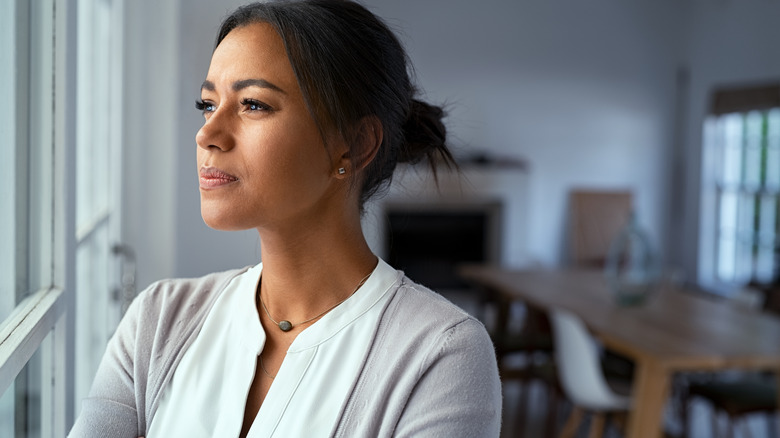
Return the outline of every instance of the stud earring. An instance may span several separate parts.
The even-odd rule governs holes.
[[[346,173],[346,169],[342,167],[338,169],[338,174],[340,175],[344,175]]]

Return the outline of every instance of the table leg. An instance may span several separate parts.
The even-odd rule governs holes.
[[[778,436],[777,431],[778,433],[778,424],[774,416],[770,415],[769,418],[769,425],[768,431],[771,436]],[[780,401],[780,369],[775,369],[775,379],[777,386],[777,400]],[[780,413],[780,403],[778,403],[778,413]]]
[[[627,436],[631,438],[642,438],[647,437],[654,438],[663,437],[663,414],[670,384],[670,373],[655,361],[647,359],[638,362],[633,385],[633,407],[629,415]]]

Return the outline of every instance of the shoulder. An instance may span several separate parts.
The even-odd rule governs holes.
[[[179,350],[185,348],[189,338],[196,333],[216,300],[231,280],[247,270],[240,269],[210,274],[199,278],[175,279],[162,280],[154,283],[136,297],[123,318],[117,330],[116,337],[133,338],[135,354],[151,362],[150,366],[154,368],[155,357],[166,359],[172,355],[176,355]]]
[[[150,341],[154,338],[166,337],[173,333],[181,333],[185,334],[197,325],[199,321],[205,318],[213,303],[230,281],[249,268],[237,269],[209,274],[198,278],[184,278],[160,280],[150,285],[133,300],[117,331],[129,331],[135,332],[140,341]]]
[[[195,305],[206,302],[214,295],[218,295],[231,280],[246,271],[248,267],[215,273],[196,278],[184,278],[160,280],[152,284],[140,294],[135,300],[142,306],[167,309],[173,306],[190,305]]]
[[[489,369],[495,369],[495,352],[492,341],[483,324],[478,320],[440,295],[404,276],[401,280],[394,295],[388,304],[378,328],[376,342],[385,348],[379,350],[393,355],[404,356],[408,364],[415,363],[418,370],[407,369],[411,372],[423,373],[442,356],[454,355],[480,362]]]
[[[137,409],[144,414],[140,430],[144,430],[159,401],[160,390],[165,387],[182,356],[197,334],[213,304],[230,281],[248,269],[244,268],[210,274],[197,278],[168,279],[155,282],[137,296],[120,323],[106,353],[109,362],[127,362],[122,366],[132,377]]]
[[[482,323],[435,292],[403,276],[386,306],[377,328],[372,348],[335,436],[351,436],[355,430],[366,436],[449,436],[454,437],[497,436],[500,427],[501,389],[493,344]],[[382,415],[365,416],[366,407]]]
[[[154,283],[144,290],[134,299],[120,323],[114,336],[113,347],[120,347],[131,351],[142,362],[149,362],[154,357],[165,357],[183,347],[185,340],[195,332],[207,315],[213,303],[231,280],[248,269],[245,268],[215,273],[197,278],[160,280]]]
[[[446,333],[461,332],[482,332],[487,333],[482,323],[478,320],[439,294],[424,286],[419,284],[404,276],[400,281],[395,294],[388,306],[385,318],[391,318],[396,321],[397,326],[402,327],[405,335],[417,332],[437,337]],[[489,342],[490,338],[483,338]]]
[[[247,269],[216,273],[193,279],[179,279],[158,281],[139,294],[130,306],[109,343],[96,373],[88,398],[84,400],[82,411],[70,436],[136,436],[145,433],[147,422],[155,408],[160,391],[171,374],[179,357],[207,314],[210,306],[229,281]]]
[[[404,325],[423,330],[417,336],[422,342],[409,350],[408,360],[410,376],[415,379],[400,417],[394,427],[394,433],[399,436],[447,436],[451,437],[498,436],[501,422],[501,387],[493,342],[482,323],[436,293],[407,279],[399,290],[399,310],[403,310]]]

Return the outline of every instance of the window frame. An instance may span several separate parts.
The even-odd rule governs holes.
[[[743,181],[724,183],[725,131],[722,125],[728,117],[732,117],[738,114],[743,118],[752,113],[759,113],[763,116],[776,108],[780,108],[780,81],[771,81],[747,84],[738,84],[715,88],[712,92],[708,110],[703,124],[702,141],[702,177],[701,210],[704,214],[700,215],[700,244],[699,275],[700,283],[709,290],[724,295],[731,295],[750,281],[761,281],[755,278],[758,260],[751,260],[751,278],[742,278],[737,270],[733,279],[722,278],[720,269],[721,247],[723,233],[722,204],[724,193],[733,193],[737,196],[750,195],[757,197],[775,197],[780,204],[780,193],[777,186],[766,186],[762,176],[758,182]],[[761,245],[760,230],[752,229],[752,246]],[[741,144],[741,154],[748,145]],[[742,209],[737,203],[737,217]],[[777,245],[778,234],[775,229],[775,240]],[[777,266],[778,260],[776,255],[773,263]],[[759,166],[770,165],[760,161]],[[744,136],[739,139],[744,142]],[[734,245],[740,245],[738,240]],[[734,221],[740,220],[735,216]]]
[[[30,2],[23,0],[10,0],[1,6],[6,12],[3,19],[12,22],[12,30],[2,43],[12,47],[14,65],[20,68],[2,86],[12,90],[13,113],[9,136],[14,154],[20,157],[14,160],[13,179],[26,185],[21,188],[27,196],[17,194],[18,185],[14,186],[13,207],[14,222],[22,215],[32,223],[13,248],[22,247],[22,263],[14,268],[14,290],[20,290],[23,297],[7,318],[0,323],[0,391],[6,392],[36,352],[41,352],[41,378],[40,429],[42,436],[65,436],[74,417],[74,410],[68,394],[72,394],[74,271],[72,256],[75,235],[73,231],[75,191],[71,176],[75,170],[75,116],[70,109],[75,94],[76,0],[49,0]],[[17,234],[16,225],[2,232]],[[41,178],[29,177],[36,172]],[[15,250],[11,256],[16,260],[17,254]]]

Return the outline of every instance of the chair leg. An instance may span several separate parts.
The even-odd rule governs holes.
[[[601,438],[603,434],[605,421],[605,417],[604,413],[594,413],[591,419],[591,423],[590,427],[589,438]]]
[[[749,422],[744,419],[742,419],[739,423],[743,432],[742,435],[745,438],[752,438],[753,436],[751,432],[750,427],[748,427],[748,423]],[[733,418],[731,422],[735,421]]]
[[[518,405],[518,414],[515,423],[515,429],[520,436],[524,436],[526,432],[526,424],[525,420],[526,416],[526,411],[528,408],[528,403],[530,388],[531,381],[529,380],[527,381],[521,381],[521,387],[519,400]]]
[[[731,416],[726,415],[727,425],[727,436],[731,438],[735,438],[735,431],[733,422],[730,417]]]
[[[718,420],[718,413],[713,406],[713,411],[711,416],[712,428],[712,437],[716,438],[720,436]]]
[[[767,436],[774,437],[778,436],[778,429],[777,424],[776,413],[770,413],[766,415],[767,423]]]
[[[627,414],[626,412],[618,412],[613,414],[612,419],[613,422],[618,431],[624,436],[626,432]]]
[[[690,400],[686,390],[685,394],[681,395],[680,405],[680,418],[682,425],[682,437],[687,438],[691,436],[690,429],[689,418]]]
[[[544,433],[544,437],[551,438],[555,436],[558,414],[558,396],[556,388],[551,385],[547,385],[548,399],[547,415]]]
[[[574,437],[581,422],[583,414],[583,410],[578,406],[573,406],[572,410],[560,434],[560,438],[570,438]]]

